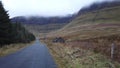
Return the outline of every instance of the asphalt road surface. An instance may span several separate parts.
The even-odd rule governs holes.
[[[52,57],[49,52],[49,51],[45,45],[40,43],[39,40],[35,40],[37,41],[31,46],[27,47],[23,49],[22,50],[10,55],[3,57],[0,58],[0,68],[57,68],[57,66],[54,61]]]

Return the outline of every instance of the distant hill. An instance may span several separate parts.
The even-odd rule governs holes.
[[[28,30],[36,35],[40,33],[47,33],[52,31],[57,30],[63,27],[71,21],[72,21],[73,17],[74,19],[76,15],[68,15],[70,16],[62,17],[46,17],[32,16],[28,17],[20,16],[12,18],[11,20],[13,23],[18,22],[24,24],[25,26]]]
[[[20,16],[12,18],[11,19],[12,22],[19,22],[23,24],[32,24],[43,25],[47,24],[60,23],[68,23],[76,16],[74,15],[68,15],[70,16],[62,17],[56,17],[58,16],[54,17],[47,17],[33,16],[28,17]]]

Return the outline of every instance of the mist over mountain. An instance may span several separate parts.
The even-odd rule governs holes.
[[[62,17],[57,16],[59,17],[55,16],[57,17],[47,17],[33,16],[26,17],[24,16],[20,16],[12,18],[11,19],[12,22],[15,23],[13,22],[18,22],[24,24],[37,24],[41,25],[48,24],[61,23],[68,23],[74,18],[75,18],[76,15],[68,15],[70,16]]]
[[[78,12],[78,15],[83,14],[85,13],[94,11],[103,9],[113,7],[120,6],[120,1],[116,0],[114,1],[108,1],[96,3],[91,4],[90,6],[84,7]]]
[[[120,1],[106,1],[104,2],[100,2],[94,3],[89,6],[84,7],[76,14],[66,16],[60,17],[59,16],[51,17],[37,16],[27,16],[29,17],[23,16],[19,16],[11,18],[11,21],[14,22],[19,22],[23,24],[37,24],[42,25],[46,24],[59,23],[68,23],[72,21],[77,15],[80,15],[88,12],[92,12],[98,10],[112,7],[119,6],[120,6]]]

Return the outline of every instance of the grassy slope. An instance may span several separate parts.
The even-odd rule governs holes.
[[[52,43],[51,40],[50,40],[45,43],[48,43],[48,46],[53,56],[54,56],[57,63],[59,67],[60,68],[111,68],[120,68],[120,64],[115,62],[111,62],[110,59],[110,55],[111,51],[110,50],[112,42],[115,41],[116,47],[115,45],[114,60],[118,60],[116,61],[120,62],[119,58],[120,58],[120,38],[120,6],[116,6],[118,7],[114,7],[100,10],[99,11],[96,18],[96,14],[98,11],[91,12],[84,14],[83,14],[80,16],[79,16],[70,23],[63,28],[59,30],[52,32],[50,32],[47,36],[52,38],[56,37],[61,36],[67,39],[69,41],[63,44],[56,43]],[[85,40],[83,41],[77,41],[79,40]],[[77,57],[73,56],[75,55],[79,56]],[[84,51],[85,49],[85,53]],[[72,60],[71,58],[72,56]],[[114,40],[111,40],[112,39]],[[79,51],[76,51],[77,50]]]
[[[114,61],[110,62],[112,61],[107,57],[99,53],[96,53],[88,49],[87,50],[83,49],[79,46],[75,45],[77,46],[71,46],[71,42],[69,43],[70,42],[66,43],[53,43],[49,40],[42,40],[42,42],[47,43],[48,47],[56,62],[58,66],[58,68],[120,68],[120,64],[117,62],[112,62]],[[73,42],[72,44],[74,45]]]
[[[120,6],[116,6],[118,7],[114,7],[100,10],[99,9],[99,13],[97,13],[98,11],[90,12],[79,16],[70,23],[60,30],[55,32],[51,32],[51,36],[49,33],[49,37],[56,36],[70,37],[69,38],[71,37],[72,40],[77,39],[84,39],[96,37],[109,35],[114,34],[119,34],[120,32],[120,12],[119,14],[120,10]],[[97,14],[97,16],[95,15]]]

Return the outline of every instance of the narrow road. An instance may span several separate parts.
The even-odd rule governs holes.
[[[37,41],[31,46],[25,48],[20,51],[17,52],[13,54],[9,55],[5,57],[1,57],[0,60],[0,68],[57,68],[57,67],[52,57],[49,52],[49,51],[46,46],[40,43],[39,40],[35,40]]]

